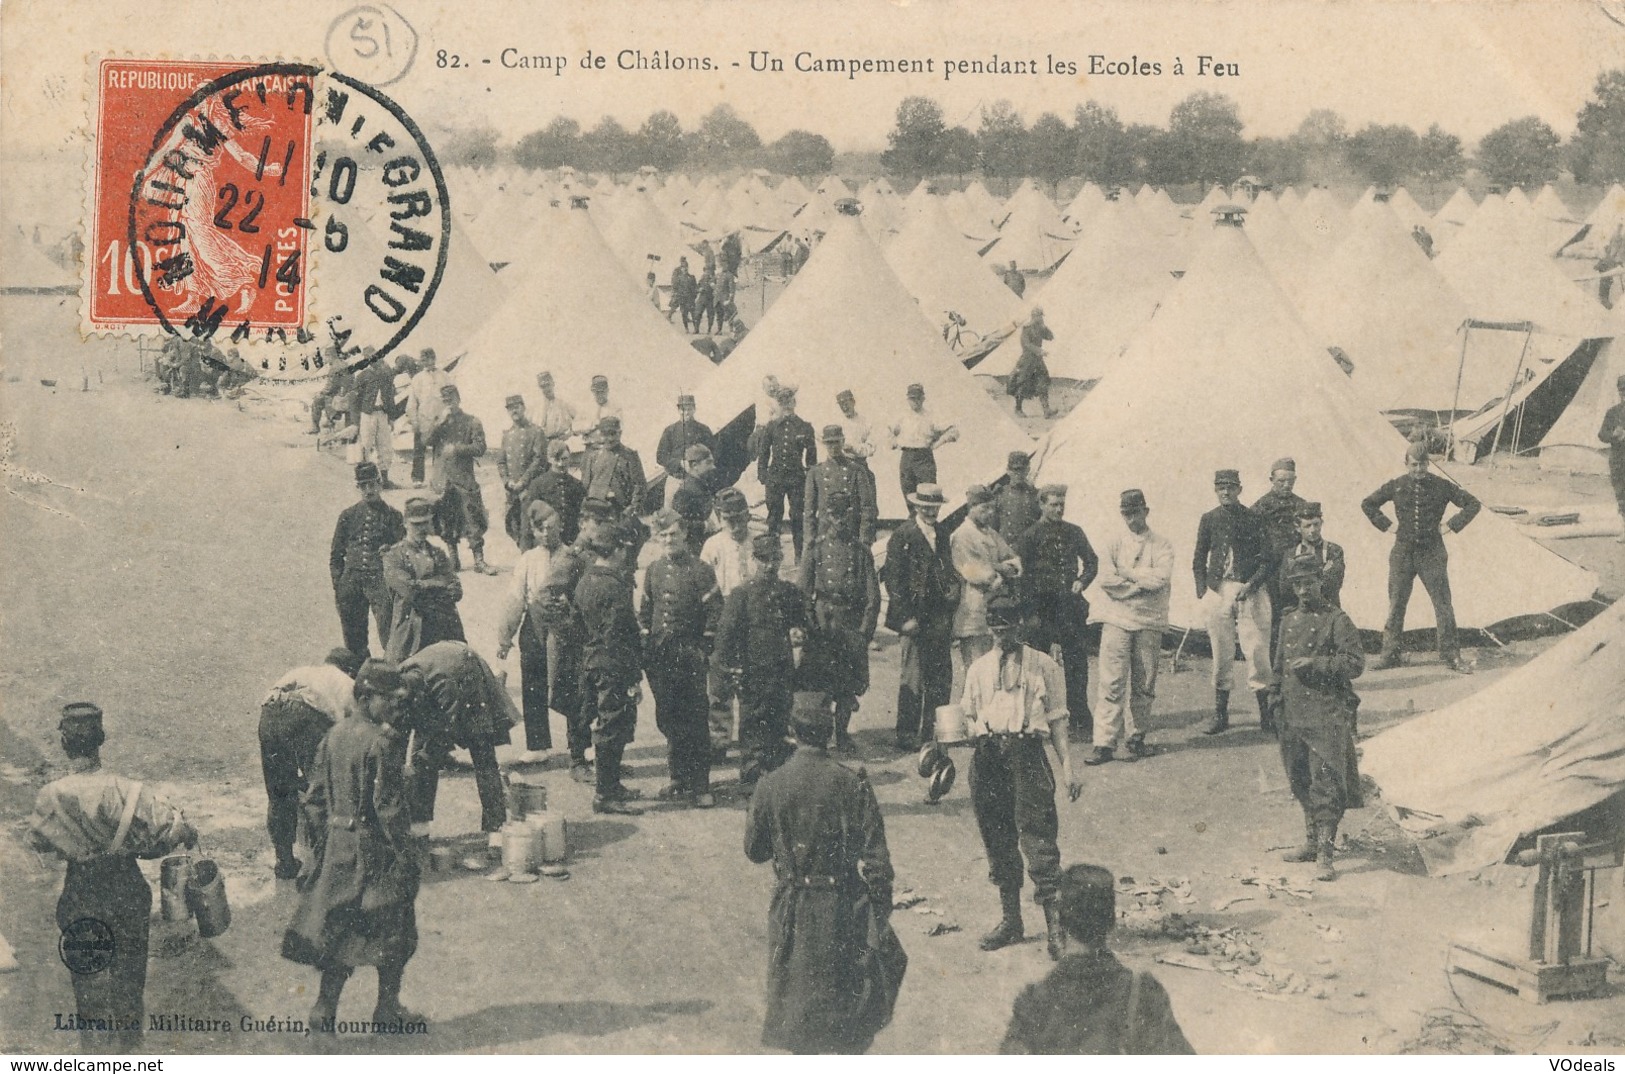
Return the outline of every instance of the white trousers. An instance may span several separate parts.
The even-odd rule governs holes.
[[[358,443],[361,449],[363,461],[374,461],[382,473],[387,474],[394,456],[392,427],[387,414],[381,410],[360,414]]]
[[[1269,651],[1271,628],[1271,603],[1267,588],[1259,587],[1248,597],[1235,601],[1243,586],[1240,581],[1224,581],[1219,591],[1210,591],[1204,596],[1202,605],[1213,654],[1212,682],[1216,690],[1231,690],[1233,685],[1233,657],[1238,639],[1247,670],[1248,687],[1255,692],[1268,688],[1271,683],[1271,657]]]
[[[1098,669],[1099,687],[1093,717],[1093,745],[1098,748],[1115,748],[1140,732],[1138,725],[1150,715],[1154,699],[1163,630],[1159,628],[1130,631],[1110,623],[1101,627]]]

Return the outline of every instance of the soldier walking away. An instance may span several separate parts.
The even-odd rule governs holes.
[[[1099,569],[1099,559],[1081,527],[1064,520],[1067,485],[1046,485],[1039,495],[1041,518],[1013,542],[1022,562],[1022,579],[1032,623],[1027,643],[1045,654],[1058,645],[1065,674],[1070,733],[1083,742],[1093,735],[1093,718],[1088,702],[1087,630],[1091,605],[1083,594],[1094,581]]]
[[[539,763],[546,760],[552,747],[550,720],[549,611],[549,586],[552,575],[554,553],[561,545],[558,513],[544,501],[530,502],[526,518],[533,534],[532,547],[519,558],[498,628],[497,660],[506,660],[517,638],[519,651],[522,709],[525,731],[525,752],[517,759],[519,763]]]
[[[1388,669],[1401,665],[1400,645],[1405,615],[1415,581],[1419,577],[1433,604],[1439,653],[1447,669],[1465,674],[1472,670],[1461,660],[1448,574],[1447,534],[1458,533],[1475,518],[1482,506],[1479,500],[1462,487],[1430,471],[1427,444],[1413,441],[1406,450],[1406,474],[1390,480],[1362,501],[1362,509],[1374,526],[1385,532],[1395,525],[1381,509],[1391,501],[1398,521],[1396,537],[1390,556],[1388,590],[1390,604],[1377,669]],[[1446,505],[1455,505],[1458,513],[1444,522]]]
[[[1276,663],[1281,702],[1281,755],[1292,793],[1304,812],[1306,844],[1282,856],[1289,862],[1319,861],[1318,880],[1329,881],[1337,878],[1333,862],[1336,832],[1345,810],[1363,805],[1354,735],[1359,699],[1351,684],[1364,670],[1364,656],[1357,629],[1345,612],[1326,601],[1321,592],[1321,564],[1312,557],[1303,557],[1290,562],[1286,571],[1297,602],[1284,621]]]
[[[530,548],[532,535],[525,515],[530,486],[549,466],[546,435],[527,418],[523,398],[516,394],[507,397],[505,404],[512,425],[503,432],[497,463],[499,475],[505,490],[504,526],[506,532],[522,553]]]
[[[1112,759],[1120,737],[1131,761],[1150,754],[1144,736],[1155,698],[1161,642],[1168,623],[1173,556],[1172,543],[1148,527],[1149,508],[1142,490],[1130,489],[1120,493],[1120,510],[1126,530],[1106,544],[1098,580],[1105,599],[1096,614],[1102,625],[1099,654],[1099,693],[1093,739],[1094,752],[1084,763],[1096,766]]]
[[[384,579],[392,595],[392,618],[387,647],[390,659],[398,661],[431,644],[443,640],[465,640],[463,625],[456,606],[462,598],[462,587],[449,557],[429,541],[429,532],[435,520],[435,506],[425,498],[408,499],[405,514],[406,537],[383,552]]]
[[[805,482],[803,532],[810,536],[821,532],[820,516],[828,511],[835,497],[841,497],[841,525],[843,532],[866,546],[874,543],[877,520],[877,512],[872,475],[846,452],[844,427],[839,424],[824,425],[820,434],[827,458],[809,468]]]
[[[1062,958],[1043,980],[1028,986],[1016,999],[1008,1029],[1000,1048],[1001,1054],[1182,1055],[1195,1054],[1176,1020],[1166,991],[1151,974],[1128,969],[1108,950],[1107,941],[1116,924],[1115,885],[1111,872],[1096,865],[1073,865],[1062,874],[1057,902],[1062,929]]]
[[[1025,277],[1018,268],[1015,261],[1011,259],[1006,269],[1001,272],[1002,279],[1018,298],[1024,296],[1025,288]]]
[[[1251,509],[1264,525],[1274,567],[1271,572],[1268,585],[1271,601],[1270,652],[1274,651],[1278,641],[1281,618],[1290,600],[1290,588],[1280,576],[1279,569],[1290,556],[1299,539],[1296,526],[1296,513],[1307,502],[1293,491],[1297,477],[1294,458],[1287,457],[1275,460],[1270,469],[1271,489],[1257,500]]]
[[[1625,521],[1625,374],[1615,380],[1619,401],[1607,410],[1597,437],[1608,446],[1609,471],[1612,488],[1621,518]],[[1617,541],[1625,544],[1625,531],[1622,532]]]
[[[779,577],[783,554],[777,538],[769,533],[754,536],[755,575],[726,596],[718,632],[717,657],[722,667],[733,679],[740,707],[740,784],[748,792],[763,773],[773,770],[785,761],[787,724],[793,698],[795,662],[791,637],[792,629],[806,630],[808,619],[800,589]]]
[[[279,679],[261,705],[258,733],[263,774],[267,795],[267,828],[276,856],[274,874],[279,881],[298,877],[301,864],[294,854],[301,794],[307,789],[317,747],[334,724],[348,716],[353,705],[353,679],[362,661],[348,649],[333,649],[321,665],[295,668]]]
[[[474,558],[474,571],[486,574],[497,573],[484,560],[484,537],[490,523],[476,473],[477,460],[486,454],[487,444],[482,422],[461,409],[459,390],[452,384],[441,390],[447,410],[444,420],[429,436],[427,443],[436,452],[437,466],[432,488],[443,495],[436,511],[440,535],[447,544],[454,570],[461,570],[457,547],[459,539],[467,539]]]
[[[989,879],[999,890],[1002,913],[999,923],[978,942],[982,950],[991,951],[1025,940],[1021,906],[1023,856],[1034,887],[1033,899],[1044,910],[1050,958],[1060,958],[1062,941],[1056,898],[1060,876],[1055,779],[1044,748],[1046,740],[1054,747],[1070,801],[1077,801],[1083,787],[1074,778],[1065,723],[1067,717],[1064,679],[1059,665],[1047,655],[1024,645],[1020,608],[1013,599],[1000,596],[987,609],[997,645],[968,668],[961,706],[975,747],[969,776],[972,804],[989,863]]]
[[[800,1054],[860,1054],[867,1050],[877,1032],[889,1023],[909,960],[889,923],[894,878],[881,811],[864,773],[846,768],[827,754],[832,728],[828,712],[819,706],[798,706],[792,721],[798,747],[786,764],[761,778],[747,814],[744,852],[753,863],[773,862],[776,883],[769,913],[770,951],[762,1044]]]
[[[708,261],[697,283],[694,320],[697,332],[702,331],[708,335],[713,331],[716,319],[715,310],[715,289],[716,279],[713,266]]]
[[[890,427],[891,447],[900,451],[899,474],[900,486],[906,500],[920,484],[937,484],[937,468],[934,452],[936,447],[957,440],[960,433],[953,425],[939,426],[925,406],[926,395],[923,385],[916,383],[908,386],[906,393],[909,410],[901,419]]]
[[[638,705],[642,696],[641,636],[633,596],[631,556],[642,537],[624,518],[612,524],[594,526],[587,537],[593,557],[575,590],[575,603],[583,626],[582,719],[591,723],[596,766],[593,811],[604,814],[641,815],[642,809],[629,804],[642,796],[622,782],[622,758],[626,747],[634,740]]]
[[[873,558],[867,544],[855,539],[849,502],[843,493],[828,494],[817,536],[801,564],[797,581],[810,608],[813,627],[822,642],[831,651],[833,680],[826,685],[835,705],[834,745],[839,751],[850,752],[854,748],[849,732],[851,718],[869,685],[869,646],[877,625],[880,600],[879,584]]]
[[[922,483],[908,498],[912,517],[894,531],[888,541],[886,565],[880,577],[887,591],[886,627],[900,635],[898,698],[894,741],[899,750],[911,752],[933,737],[935,709],[949,703],[952,691],[952,646],[954,611],[958,603],[959,577],[952,563],[948,540],[937,529],[938,514],[946,501],[940,486]]]
[[[400,995],[405,967],[417,948],[415,908],[420,876],[419,847],[410,830],[401,754],[393,727],[406,700],[407,686],[396,664],[385,660],[368,660],[357,673],[354,712],[334,727],[319,747],[303,805],[307,828],[315,842],[315,863],[301,883],[301,899],[282,941],[282,957],[320,970],[319,995],[309,1014],[313,1033],[333,1033],[342,990],[356,966],[376,966],[379,992],[371,1021],[387,1025],[424,1022],[422,1016],[401,1006]]]
[[[656,514],[653,527],[666,553],[650,565],[645,572],[639,618],[644,635],[645,668],[655,702],[657,727],[668,741],[669,784],[659,793],[662,799],[709,809],[716,804],[710,789],[711,746],[708,726],[707,665],[713,650],[723,602],[713,570],[694,554],[682,517],[669,508]]]
[[[1229,702],[1234,676],[1234,655],[1239,637],[1250,686],[1258,703],[1261,729],[1271,731],[1274,726],[1270,688],[1271,676],[1269,645],[1270,599],[1266,585],[1273,566],[1267,535],[1260,517],[1240,503],[1241,484],[1238,470],[1217,470],[1214,486],[1219,505],[1200,517],[1193,561],[1197,599],[1201,604],[1212,651],[1212,679],[1214,690],[1214,715],[1203,733],[1215,736],[1229,728]]]
[[[345,647],[363,660],[370,654],[367,620],[370,608],[382,649],[387,647],[392,619],[393,598],[384,576],[383,551],[405,539],[406,527],[402,513],[382,499],[382,477],[375,463],[363,462],[355,465],[355,480],[363,498],[340,513],[330,547],[330,573]]]
[[[765,489],[768,533],[777,538],[784,524],[787,507],[794,550],[798,563],[803,551],[806,480],[808,469],[818,461],[815,435],[811,424],[796,414],[796,393],[794,388],[781,387],[777,397],[779,412],[766,426],[760,438],[757,473],[758,479]]]
[[[102,770],[99,750],[105,739],[102,711],[93,703],[77,702],[63,707],[59,722],[60,741],[71,771],[41,788],[28,821],[28,845],[35,851],[56,853],[67,860],[66,876],[55,914],[72,980],[81,1051],[126,1054],[140,1050],[146,1018],[144,1004],[152,892],[136,861],[155,858],[197,843],[197,832],[178,809],[143,784]],[[71,957],[74,943],[99,943],[104,947],[85,950],[83,958]]]

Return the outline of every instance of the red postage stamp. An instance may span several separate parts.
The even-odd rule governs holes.
[[[216,328],[256,335],[300,330],[306,318],[314,88],[309,74],[293,65],[269,65],[233,82],[243,63],[104,58],[98,65],[96,136],[86,312],[91,330],[140,332],[149,329],[211,336]]]

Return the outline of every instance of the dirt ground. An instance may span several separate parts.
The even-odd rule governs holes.
[[[2,451],[7,484],[0,554],[0,817],[0,926],[21,967],[0,977],[0,1051],[63,1050],[53,1015],[74,1009],[51,914],[62,870],[27,853],[17,838],[38,785],[61,770],[54,714],[67,700],[95,699],[107,712],[109,768],[163,785],[202,826],[206,848],[224,865],[236,918],[226,935],[204,942],[177,926],[155,925],[147,1011],[229,1019],[303,1018],[315,975],[277,957],[296,894],[271,880],[254,730],[260,698],[285,669],[317,660],[339,638],[324,561],[335,515],[354,498],[346,464],[315,449],[296,407],[272,392],[225,402],[161,398],[139,376],[133,344],[76,340],[74,298],[5,297],[3,417],[16,431]],[[1377,805],[1349,815],[1341,879],[1319,885],[1275,853],[1301,833],[1274,745],[1244,702],[1237,730],[1216,739],[1197,734],[1209,701],[1206,660],[1187,657],[1163,669],[1148,761],[1083,769],[1083,798],[1060,806],[1063,859],[1103,863],[1126,878],[1123,905],[1142,904],[1117,946],[1131,965],[1156,971],[1192,1044],[1202,1053],[1576,1052],[1625,1046],[1622,995],[1538,1007],[1446,969],[1451,938],[1490,931],[1512,946],[1526,927],[1530,872],[1505,866],[1470,877],[1434,880]],[[656,808],[639,818],[595,818],[588,793],[556,766],[531,771],[572,824],[571,878],[516,886],[465,872],[429,875],[417,906],[422,940],[403,997],[432,1023],[411,1050],[521,1052],[758,1051],[771,872],[742,856],[743,803],[721,769],[722,806],[709,814]],[[857,724],[864,762],[883,807],[899,887],[925,900],[893,918],[912,961],[894,1020],[873,1049],[887,1054],[996,1051],[1016,992],[1048,971],[1037,908],[1027,910],[1028,943],[987,955],[975,943],[998,913],[963,782],[941,805],[927,806],[910,757],[887,748],[897,673],[894,639],[885,638]],[[1478,690],[1551,644],[1540,639],[1479,651],[1480,673],[1458,678],[1428,659],[1360,679],[1362,735]],[[463,615],[473,644],[488,654],[516,551],[497,531],[489,543],[498,578],[464,575]],[[307,1042],[285,1032],[149,1034],[148,1047],[159,1052],[300,1052]],[[443,788],[436,837],[469,838],[479,827],[473,780],[463,771]],[[646,705],[630,757],[632,783],[650,795],[665,781],[664,747]],[[1622,546],[1598,539],[1560,542],[1559,551],[1600,571],[1610,597],[1625,589]],[[1189,932],[1258,956],[1257,968],[1187,968],[1157,958],[1202,962],[1168,933]],[[348,989],[340,1017],[365,1017],[374,995],[365,972]],[[1583,478],[1560,501],[1596,496],[1602,486]]]

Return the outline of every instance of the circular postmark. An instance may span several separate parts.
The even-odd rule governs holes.
[[[116,946],[113,931],[107,924],[96,918],[85,917],[76,919],[61,931],[58,947],[60,960],[75,975],[92,975],[106,970],[112,963]]]
[[[274,380],[310,380],[388,356],[422,319],[444,274],[451,227],[449,196],[441,169],[420,129],[395,102],[354,77],[304,64],[274,63],[239,69],[200,86],[160,127],[130,193],[129,248],[148,252],[133,266],[142,295],[162,330],[210,350],[241,348],[230,364],[236,371]]]
[[[350,9],[333,21],[328,30],[325,42],[325,56],[332,67],[376,88],[398,81],[409,71],[415,59],[418,41],[416,31],[398,12],[385,4],[365,4]]]

